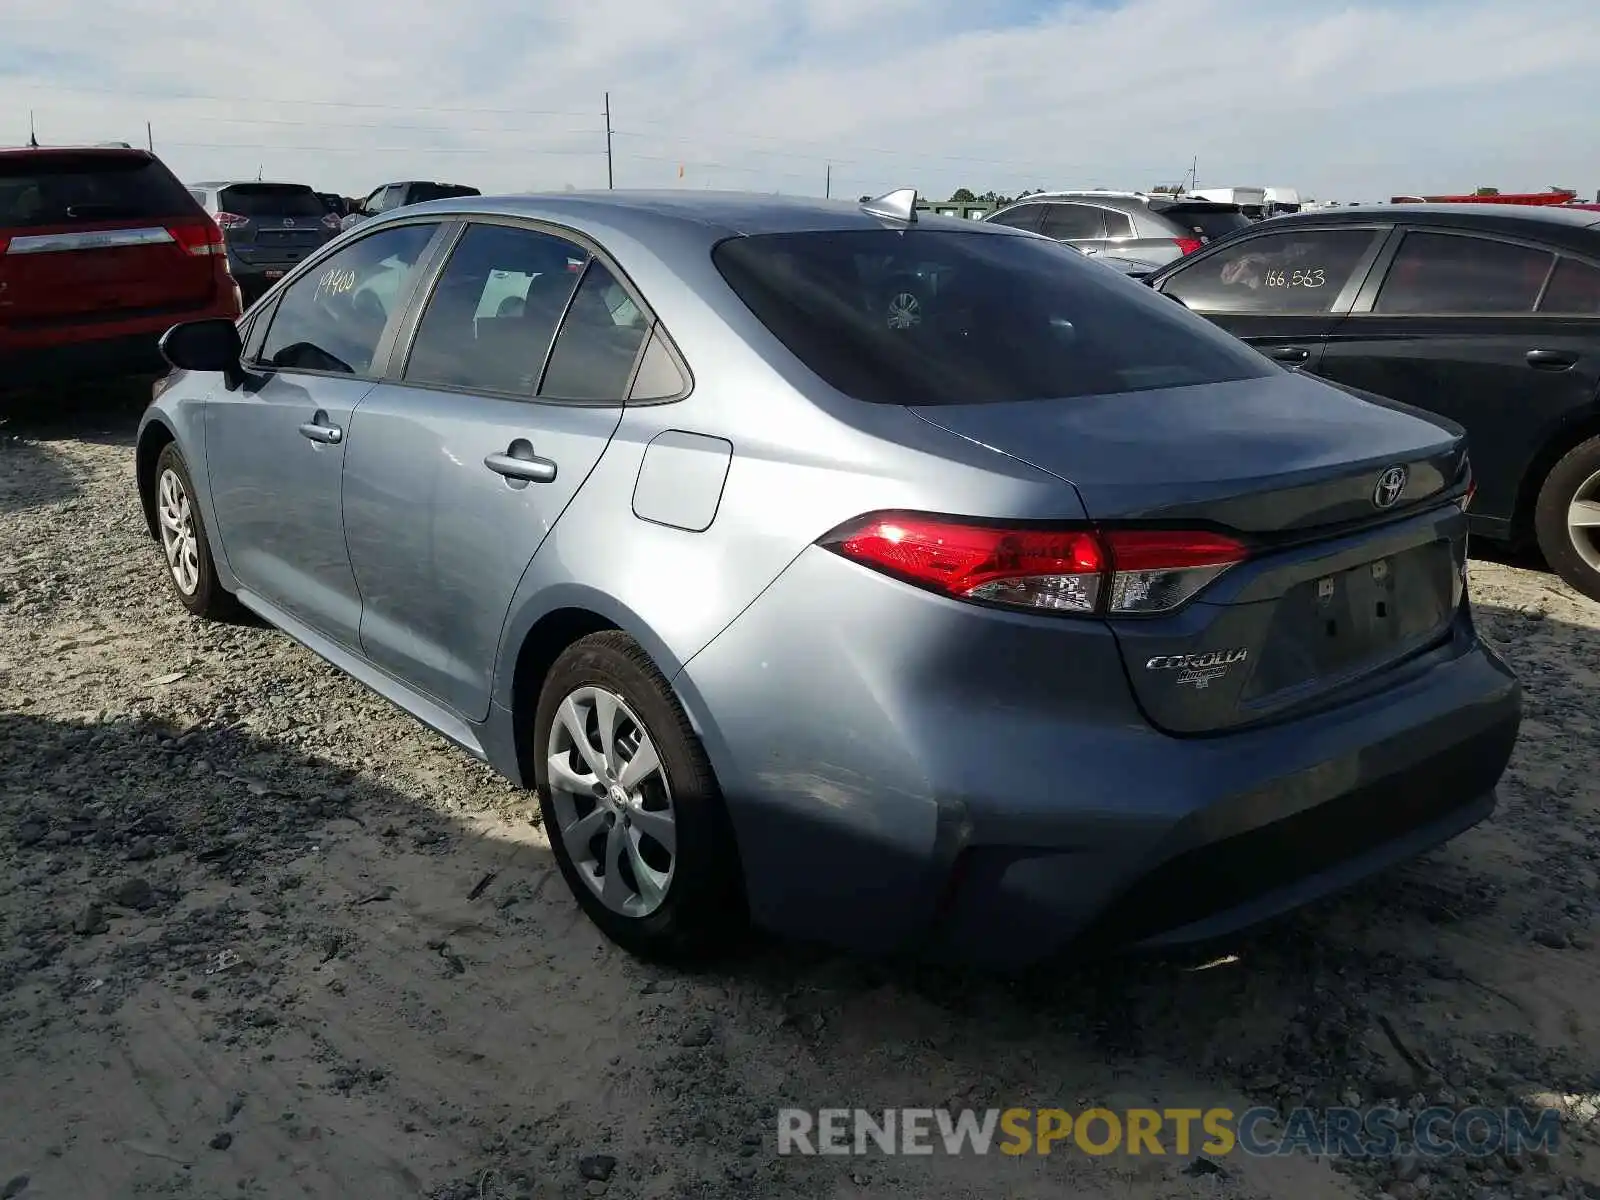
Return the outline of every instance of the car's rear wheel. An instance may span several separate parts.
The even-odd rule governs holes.
[[[745,920],[736,849],[717,785],[705,753],[664,677],[632,638],[609,630],[582,638],[561,654],[546,677],[534,721],[535,778],[546,832],[559,868],[583,910],[610,939],[640,957],[679,961],[705,958],[733,948]]]
[[[1543,483],[1535,506],[1535,531],[1540,548],[1549,566],[1569,584],[1592,599],[1600,600],[1600,436],[1581,443],[1558,461]]]
[[[175,443],[167,443],[158,456],[152,484],[157,530],[169,581],[180,602],[194,615],[219,620],[232,618],[238,611],[237,602],[218,581],[193,483],[182,456]]]

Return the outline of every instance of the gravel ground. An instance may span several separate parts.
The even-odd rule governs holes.
[[[192,621],[169,596],[134,498],[130,414],[93,414],[0,424],[0,1195],[7,1197],[708,1197],[1254,1197],[1391,1196],[1395,1200],[1599,1196],[1600,1146],[1591,1098],[1600,1088],[1600,954],[1596,934],[1599,610],[1544,573],[1485,561],[1473,565],[1480,622],[1527,683],[1527,723],[1495,818],[1425,860],[1238,944],[1235,964],[1197,972],[1192,961],[1124,961],[1001,981],[775,945],[708,974],[650,970],[607,946],[580,915],[555,871],[528,797],[272,630]],[[1548,1103],[1553,1094],[1568,1105],[1561,1152],[1549,1160],[1352,1164],[1302,1157],[1212,1162],[1174,1157],[780,1158],[774,1150],[778,1106],[1050,1106]]]

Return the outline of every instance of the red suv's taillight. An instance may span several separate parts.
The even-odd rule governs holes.
[[[7,236],[0,235],[0,256],[3,256],[6,252],[9,245],[10,238]]]
[[[201,256],[225,254],[221,229],[207,218],[170,223],[166,228],[178,245],[190,255]]]
[[[1204,531],[1099,530],[1081,527],[1014,527],[910,513],[875,513],[854,520],[820,540],[824,547],[871,568],[952,597],[1063,614],[1094,615],[1150,615],[1176,609],[1230,567],[1248,557],[1247,547],[1231,538]]]
[[[1182,256],[1199,251],[1205,243],[1203,238],[1182,237],[1174,240],[1179,249]]]

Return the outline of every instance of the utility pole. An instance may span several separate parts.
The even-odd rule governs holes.
[[[825,198],[831,198],[831,163],[826,164],[825,185]]]
[[[146,121],[147,133],[147,149],[153,154],[153,130],[151,121]]]
[[[605,94],[605,105],[604,109],[606,140],[606,147],[608,190],[614,188],[611,116],[609,101],[609,90]]]
[[[29,144],[30,148],[38,148],[39,144],[37,141],[34,112],[30,107],[29,114],[29,121],[30,131]]]
[[[1197,155],[1192,160],[1190,184],[1190,192],[1198,191],[1197,180]]]

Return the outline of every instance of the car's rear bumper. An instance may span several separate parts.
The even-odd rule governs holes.
[[[211,318],[236,318],[240,308],[231,294],[219,302],[193,311],[178,311],[146,319],[119,322],[112,326],[96,324],[76,328],[51,330],[48,339],[9,341],[0,337],[0,390],[21,389],[162,373],[169,369],[157,346],[162,335],[175,324]]]
[[[724,786],[740,847],[753,917],[766,927],[873,951],[906,950],[997,966],[1020,966],[1081,944],[1121,946],[1208,939],[1297,906],[1446,840],[1488,814],[1520,722],[1520,687],[1461,614],[1448,643],[1397,669],[1384,691],[1292,721],[1210,737],[1177,738],[1153,731],[1135,709],[1110,631],[1088,622],[1061,629],[1060,655],[1040,669],[1040,620],[957,604],[875,575],[822,550],[809,550],[676,680]]]

